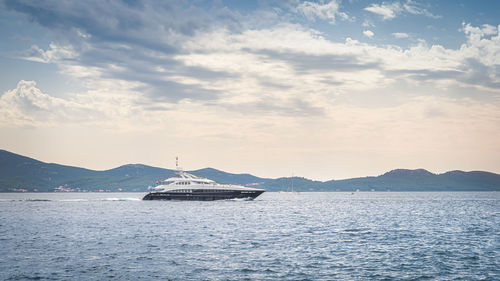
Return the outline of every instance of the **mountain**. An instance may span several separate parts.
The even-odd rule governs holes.
[[[404,169],[397,169],[386,173],[377,177],[368,177],[324,182],[328,190],[332,188],[336,190],[349,191],[356,188],[362,191],[376,190],[377,191],[477,191],[500,191],[500,175],[492,173],[479,171],[466,172],[460,171],[453,171],[441,174],[435,174],[423,169],[410,170]]]
[[[143,191],[147,189],[148,185],[152,185],[157,181],[171,176],[175,174],[174,170],[170,170],[138,164],[130,164],[109,170],[103,171],[98,171],[75,167],[43,162],[3,150],[0,150],[0,191],[3,192],[18,189],[45,191],[54,191],[55,188],[66,189],[75,189],[94,191],[102,189],[115,191],[120,189],[131,191]]]
[[[364,191],[478,191],[500,191],[500,175],[494,173],[479,171],[466,172],[462,171],[452,171],[441,174],[435,174],[423,169],[410,170],[406,169],[399,169],[393,170],[379,176],[364,177],[340,180],[333,180],[324,182],[311,180],[301,177],[271,179],[258,177],[248,174],[233,174],[211,168],[206,168],[189,172],[195,175],[209,178],[221,183],[229,183],[264,187],[268,191],[290,190],[292,185],[295,191],[353,191],[357,190]],[[54,191],[55,189],[71,191],[96,191],[100,190],[121,191],[139,191],[144,192],[156,182],[175,175],[175,171],[166,169],[139,164],[128,164],[110,170],[100,171],[43,162],[27,157],[9,152],[4,150],[0,150],[0,192],[5,192],[18,190],[39,191]]]

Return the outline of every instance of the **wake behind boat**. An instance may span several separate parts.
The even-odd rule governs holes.
[[[243,199],[254,199],[264,192],[266,190],[255,188],[251,188],[238,185],[226,184],[219,184],[212,180],[206,178],[198,177],[189,173],[185,172],[176,165],[177,169],[177,177],[168,178],[159,185],[154,188],[155,190],[144,196],[143,200],[195,200],[206,201],[230,199],[242,198]]]

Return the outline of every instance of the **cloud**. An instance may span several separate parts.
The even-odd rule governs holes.
[[[372,4],[369,6],[364,8],[364,10],[368,11],[375,14],[382,16],[382,20],[389,20],[393,19],[399,15],[403,13],[408,13],[416,15],[424,15],[428,17],[435,18],[441,17],[434,15],[426,9],[421,7],[421,5],[414,1],[409,0],[404,3],[399,2],[376,4]]]
[[[368,30],[364,30],[363,33],[363,35],[369,38],[371,38],[375,35],[374,34],[372,31]]]
[[[257,116],[288,116],[296,114],[297,118],[325,114],[339,96],[355,92],[386,88],[402,83],[445,90],[451,86],[474,87],[498,93],[498,27],[487,25],[479,27],[463,24],[466,43],[458,49],[450,49],[437,45],[428,46],[424,41],[405,49],[394,46],[380,46],[364,43],[348,38],[343,42],[336,42],[326,38],[318,31],[285,21],[266,26],[251,24],[259,21],[250,15],[244,17],[223,7],[212,7],[215,11],[209,11],[187,5],[178,5],[176,1],[160,3],[145,1],[134,7],[120,1],[100,2],[70,2],[66,5],[58,5],[54,2],[33,3],[6,1],[9,8],[28,15],[34,21],[53,31],[61,39],[44,48],[36,45],[21,55],[24,59],[56,64],[65,75],[77,78],[84,83],[89,93],[111,96],[130,97],[124,108],[157,112],[164,108],[171,110],[187,104],[201,108],[219,108],[238,111],[239,105],[247,105],[246,114]],[[330,11],[338,11],[339,2],[326,2],[316,3],[304,2],[311,16],[319,17],[315,9],[330,7]],[[407,7],[418,6],[413,1],[405,4],[383,4],[395,11],[397,6],[408,13],[418,11]],[[263,106],[265,100],[279,102],[277,106]],[[225,14],[223,22],[216,20],[212,14]],[[371,39],[374,35],[370,29],[362,33]],[[77,9],[86,10],[87,16],[81,16]],[[403,38],[405,33],[393,33],[395,37]],[[118,114],[127,115],[126,110]],[[93,8],[94,4],[103,9]],[[333,14],[324,12],[324,16]]]
[[[30,126],[43,124],[46,125],[53,125],[61,122],[67,120],[79,121],[83,120],[87,121],[103,116],[99,114],[89,105],[82,104],[54,97],[41,92],[36,86],[35,81],[28,81],[20,80],[15,89],[5,92],[0,98],[0,119],[6,124],[24,126]]]
[[[438,19],[436,18],[441,18],[441,16],[433,14],[426,9],[421,6],[423,5],[421,5],[415,1],[409,0],[407,0],[407,2],[403,4],[403,7],[405,11],[411,14],[418,15],[424,15],[431,18]]]
[[[57,1],[46,1],[37,3],[14,1],[6,1],[5,6],[10,9],[27,14],[31,20],[52,30],[63,43],[51,43],[46,50],[36,45],[18,55],[26,60],[57,64],[63,73],[78,77],[90,89],[101,88],[102,81],[117,80],[133,86],[127,90],[138,91],[150,96],[154,100],[165,100],[171,102],[178,102],[184,99],[210,100],[216,98],[219,92],[202,88],[197,85],[175,81],[179,75],[193,75],[200,79],[223,79],[232,77],[224,71],[217,72],[197,67],[188,67],[172,58],[175,54],[182,53],[183,42],[199,33],[208,31],[216,25],[212,14],[208,14],[205,10],[192,6],[185,7],[176,1],[165,1],[161,3],[145,1],[133,6],[121,1],[91,1],[61,4]],[[236,27],[236,15],[228,16],[227,9],[221,8],[221,12],[215,12],[219,17]]]
[[[462,28],[458,30],[465,32],[464,33],[469,36],[469,40],[472,41],[477,42],[479,41],[483,38],[487,36],[498,34],[498,28],[494,26],[487,24],[483,24],[482,27],[477,27],[471,26],[470,22],[467,24],[463,22],[462,24]]]
[[[300,4],[296,8],[296,12],[301,14],[311,21],[313,21],[317,18],[324,20],[329,20],[330,24],[335,24],[336,17],[340,17],[343,20],[348,20],[349,16],[344,12],[339,12],[339,7],[341,0],[332,0],[328,2],[321,0],[319,3],[306,1]]]
[[[388,20],[392,19],[396,17],[397,13],[401,12],[402,10],[401,4],[397,2],[395,2],[390,4],[386,4],[384,3],[379,5],[375,4],[373,4],[365,8],[364,9],[364,10],[380,15],[384,20]]]
[[[281,61],[290,65],[298,73],[314,73],[317,71],[329,71],[352,72],[378,68],[381,66],[376,62],[370,62],[361,60],[354,55],[342,54],[344,55],[337,55],[333,53],[329,54],[309,54],[293,51],[283,51],[279,52],[270,50],[249,50],[249,51],[264,57],[265,59],[270,60]]]
[[[374,22],[372,22],[367,19],[365,19],[362,24],[363,27],[374,27],[376,26],[372,23]]]
[[[392,35],[396,38],[407,38],[410,36],[406,33],[400,32],[395,32],[397,33],[392,33]]]
[[[50,63],[65,60],[76,58],[77,54],[73,49],[71,45],[65,46],[59,46],[53,43],[49,43],[49,49],[45,51],[36,45],[32,45],[30,49],[26,51],[18,53],[18,57],[32,61],[44,63]]]
[[[462,45],[460,48],[460,53],[462,60],[461,68],[466,74],[463,81],[468,84],[477,85],[496,90],[496,91],[500,90],[500,79],[499,75],[500,63],[500,26],[483,25],[482,27],[474,27],[469,24],[463,24],[463,31],[467,37],[467,43]]]

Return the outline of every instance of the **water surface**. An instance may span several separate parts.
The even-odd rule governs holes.
[[[144,280],[422,280],[500,280],[500,192],[423,193],[387,192],[340,193],[265,193],[253,201],[234,200],[205,202],[141,201],[142,193],[52,193],[0,194],[0,280],[92,280],[113,279]]]

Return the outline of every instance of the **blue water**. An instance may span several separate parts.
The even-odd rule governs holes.
[[[500,192],[485,193],[433,193],[359,192],[355,193],[265,193],[254,201],[177,202],[140,201],[141,193],[90,193],[0,194],[0,280],[101,280],[105,279],[136,280],[423,280],[500,280]]]

